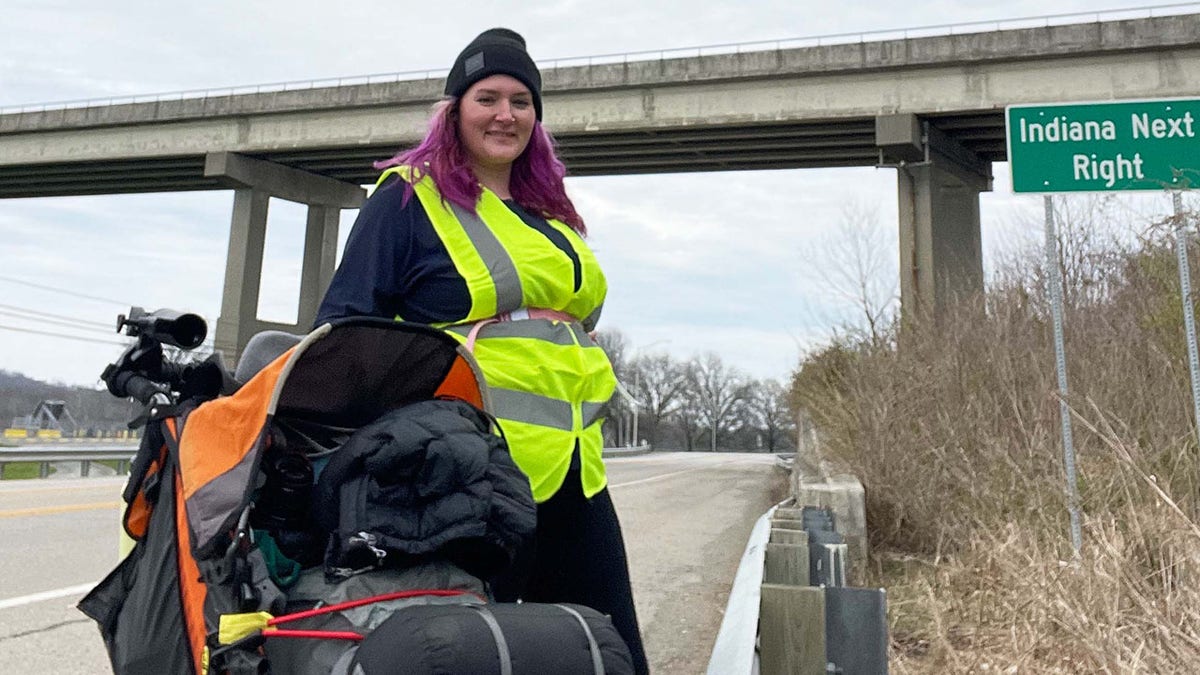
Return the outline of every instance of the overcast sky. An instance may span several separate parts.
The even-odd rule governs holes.
[[[688,0],[465,2],[446,0],[435,3],[212,0],[196,3],[54,0],[3,0],[0,22],[0,106],[428,69],[447,69],[458,51],[481,30],[501,24],[523,33],[536,60],[880,30],[1151,6],[1144,1],[1020,0],[998,3],[929,0],[919,3],[872,0],[836,4],[807,0],[742,0],[698,3]],[[893,248],[896,225],[895,172],[864,168],[569,179],[568,188],[592,233],[591,241],[609,277],[610,291],[601,328],[621,330],[633,350],[667,351],[680,358],[708,350],[755,377],[787,377],[803,350],[820,342],[848,310],[846,303],[819,282],[822,252],[847,207],[876,214]],[[233,193],[221,192],[0,200],[0,368],[73,384],[95,384],[104,365],[120,353],[120,339],[111,330],[116,314],[136,305],[185,309],[203,314],[213,327],[218,312]],[[272,200],[260,319],[294,321],[304,217],[303,207]],[[1038,198],[1009,195],[1006,165],[995,165],[996,191],[982,197],[985,258],[1003,241],[1027,235],[1041,212]],[[344,213],[343,241],[355,213]],[[29,310],[54,315],[33,322]]]

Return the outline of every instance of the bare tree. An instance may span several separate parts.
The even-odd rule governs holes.
[[[653,354],[636,357],[630,365],[634,375],[634,385],[633,394],[642,406],[640,413],[643,426],[638,435],[644,434],[652,446],[657,446],[661,436],[660,429],[670,415],[678,409],[685,388],[684,367],[666,354]],[[634,439],[635,444],[640,440]]]
[[[596,332],[595,341],[605,352],[609,359],[618,382],[626,386],[631,373],[630,364],[626,361],[627,341],[623,333],[618,330],[605,330]],[[633,412],[623,395],[615,393],[609,402],[604,427],[605,442],[619,446],[626,432],[626,421]]]
[[[877,208],[853,202],[843,207],[841,219],[817,247],[805,256],[804,275],[825,294],[843,301],[850,309],[849,329],[860,331],[878,345],[883,338],[885,329],[898,309],[897,264],[894,240],[880,221]]]
[[[1116,211],[1117,194],[1089,195],[1074,199],[1056,198],[1054,204],[1059,262],[1063,280],[1064,301],[1068,307],[1084,307],[1096,304],[1107,298],[1121,261],[1127,257],[1134,227]]]
[[[790,446],[789,441],[795,434],[795,416],[789,402],[789,392],[777,379],[766,379],[753,384],[746,408],[750,418],[757,429],[763,435],[767,452],[774,452],[781,448]]]
[[[622,332],[614,329],[597,331],[595,341],[606,353],[618,379],[624,381],[628,365],[626,358],[627,340]]]
[[[747,379],[740,371],[725,364],[716,353],[709,352],[692,359],[687,370],[688,397],[694,401],[695,421],[710,433],[710,450],[716,452],[718,438],[721,433],[734,431],[745,423],[743,405],[751,392]]]
[[[681,435],[683,442],[684,450],[690,452],[695,450],[700,438],[704,434],[705,427],[701,420],[702,415],[700,397],[697,393],[693,373],[696,367],[694,362],[682,363],[681,370],[683,387],[680,392],[679,402],[671,412],[671,418]]]
[[[1105,301],[1115,283],[1119,282],[1122,262],[1136,246],[1140,237],[1151,233],[1155,225],[1151,214],[1115,194],[1057,196],[1052,201],[1056,233],[1056,249],[1064,292],[1064,302],[1068,309],[1083,308]],[[999,285],[1021,285],[1026,287],[1034,303],[1042,303],[1046,297],[1047,270],[1044,264],[1044,210],[1040,208],[1014,218],[1009,237],[990,256],[993,260],[990,273]]]

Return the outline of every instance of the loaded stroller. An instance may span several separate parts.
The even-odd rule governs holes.
[[[278,334],[253,341],[233,378],[215,358],[181,367],[163,361],[162,343],[190,349],[203,341],[204,325],[199,317],[161,310],[150,315],[136,308],[117,324],[139,340],[103,374],[111,392],[145,401],[144,435],[125,490],[124,531],[136,542],[131,552],[78,606],[100,626],[115,673],[362,673],[632,673],[630,654],[608,618],[582,605],[490,602],[488,581],[505,570],[535,529],[535,507],[527,480],[511,460],[499,426],[488,412],[488,391],[469,352],[442,331],[418,325],[373,319],[351,319],[321,326],[302,339],[281,340]],[[277,347],[264,357],[256,344]]]

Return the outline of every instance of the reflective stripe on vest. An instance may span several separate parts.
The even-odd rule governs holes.
[[[581,458],[581,479],[585,496],[590,497],[605,487],[601,427],[607,405],[616,385],[609,359],[579,322],[542,319],[526,319],[487,324],[479,330],[473,352],[488,384],[493,413],[499,419],[514,459],[530,479],[535,500],[542,503],[561,487],[577,443]],[[574,265],[569,257],[542,233],[531,227],[490,191],[485,189],[475,213],[444,201],[429,177],[416,181],[414,191],[459,274],[463,277],[472,301],[468,315],[457,324],[440,326],[464,343],[473,323],[527,307],[550,309],[594,321],[606,294],[606,282],[594,257],[577,233],[559,221],[547,221],[570,242],[580,262],[581,288],[573,289]],[[408,170],[395,168],[384,173],[381,182],[394,173],[407,180]]]

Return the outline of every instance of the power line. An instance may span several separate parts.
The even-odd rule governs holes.
[[[84,319],[49,313],[17,306],[0,303],[0,308],[51,319],[57,319],[71,321],[81,324],[92,325],[105,328],[111,331],[115,330],[115,321],[111,322],[103,322]]]
[[[8,304],[0,303],[0,315],[5,315],[28,321],[35,321],[54,324],[83,331],[113,334],[117,334],[115,321],[111,323],[100,322],[44,312]],[[214,337],[209,336],[200,346],[224,349],[233,349],[233,344],[222,341],[219,346]],[[11,330],[22,330],[27,332],[32,329],[19,329],[15,327]]]
[[[54,287],[5,276],[0,276],[0,281],[5,281],[35,288],[59,293],[83,299],[126,306],[135,306],[131,303],[102,297],[89,295],[80,293],[66,289]]]
[[[6,330],[33,334],[96,344],[105,344],[126,347],[130,343],[104,340],[97,339],[38,330],[11,326],[0,325],[0,330]]]
[[[12,317],[22,320],[35,322],[40,325],[46,324],[65,327],[81,331],[96,333],[103,333],[112,335],[117,333],[112,327],[105,328],[95,327],[88,325],[80,325],[78,321],[31,316],[16,312],[0,309],[0,315]]]

